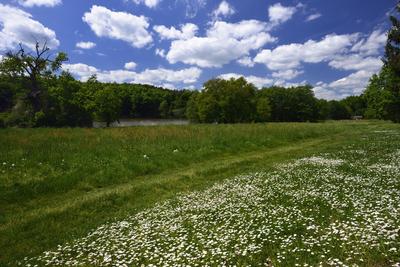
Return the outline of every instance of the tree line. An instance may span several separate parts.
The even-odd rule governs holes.
[[[100,83],[94,75],[85,82],[77,81],[70,73],[60,70],[63,62],[67,60],[67,55],[61,52],[52,59],[48,49],[45,45],[41,47],[37,42],[35,51],[27,54],[21,45],[17,52],[9,52],[0,63],[0,126],[39,127],[91,127],[94,120],[103,121],[109,124],[121,118],[185,118],[186,104],[193,92],[189,90],[170,90],[149,85],[133,84]]]

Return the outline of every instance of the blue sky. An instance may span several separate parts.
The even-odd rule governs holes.
[[[11,49],[15,49],[19,41],[31,48],[36,40],[46,40],[53,50],[67,52],[70,61],[63,67],[79,79],[84,80],[96,73],[100,81],[147,83],[170,88],[200,89],[205,81],[214,77],[226,78],[244,76],[258,87],[276,85],[288,86],[307,83],[313,85],[317,98],[338,99],[362,92],[370,76],[379,71],[388,27],[388,13],[393,11],[396,1],[383,0],[287,1],[257,0],[114,0],[110,1],[70,0],[0,0],[0,55]]]

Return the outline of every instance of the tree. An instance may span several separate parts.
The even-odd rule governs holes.
[[[362,96],[350,96],[340,101],[344,104],[349,108],[352,117],[353,116],[364,116],[364,114],[366,110],[366,102],[365,97],[361,95]]]
[[[59,127],[62,126],[78,127],[86,126],[84,127],[92,126],[92,113],[86,108],[87,106],[85,100],[80,96],[81,88],[81,83],[77,81],[67,72],[63,72],[58,79],[57,84],[48,88],[48,100],[46,104],[44,120],[42,120],[42,126],[55,126]]]
[[[271,112],[272,110],[270,102],[268,98],[264,96],[260,96],[262,97],[258,97],[257,102],[256,108],[257,116],[257,121],[261,122],[265,122],[270,120],[271,118]]]
[[[192,122],[199,122],[199,115],[197,102],[199,97],[199,93],[197,92],[196,92],[192,94],[187,103],[185,115],[186,115],[186,118]]]
[[[161,117],[165,118],[169,117],[170,111],[170,107],[168,103],[168,101],[164,100],[160,103],[159,108],[159,110]]]
[[[112,122],[118,120],[121,112],[121,108],[122,102],[119,96],[115,92],[113,88],[108,86],[100,90],[95,93],[95,114],[98,119],[106,122],[108,128]]]
[[[255,99],[256,89],[253,84],[249,83],[243,78],[236,79],[225,80],[221,79],[212,79],[206,82],[203,89],[197,99],[197,106],[199,121],[202,122],[217,122],[226,123],[249,122],[254,120],[256,111],[255,106],[256,104]]]
[[[41,47],[38,41],[36,43],[34,52],[26,52],[21,43],[17,52],[8,52],[0,64],[0,72],[5,75],[15,78],[21,78],[19,77],[27,78],[28,82],[27,91],[25,97],[25,99],[31,104],[34,114],[42,109],[42,101],[41,97],[43,94],[44,87],[40,85],[42,79],[52,77],[61,66],[63,62],[67,60],[67,55],[61,52],[53,59],[51,59],[50,50],[45,42]]]
[[[385,80],[384,90],[389,91],[391,95],[390,100],[385,106],[387,118],[395,122],[400,122],[400,21],[396,16],[392,15],[390,19],[392,26],[388,33],[388,39],[385,48],[384,66],[382,70],[380,75],[382,75],[381,79]],[[396,11],[400,14],[400,0],[396,6]]]
[[[269,88],[263,88],[260,93],[265,96],[269,99],[272,108],[271,117],[271,121],[292,121],[296,122],[315,121],[319,119],[318,107],[318,103],[315,97],[311,86],[307,85],[295,87],[287,88],[274,86]]]
[[[329,106],[329,114],[328,118],[334,120],[341,120],[350,119],[351,115],[350,116],[350,111],[347,106],[343,103],[339,101],[333,100],[332,100],[328,102]]]

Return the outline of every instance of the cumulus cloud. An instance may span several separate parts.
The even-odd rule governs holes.
[[[59,46],[59,41],[56,37],[56,33],[39,22],[33,19],[32,15],[20,9],[11,6],[0,4],[0,26],[2,26],[0,33],[0,51],[3,51],[15,48],[20,42],[32,49],[35,49],[36,40],[42,44],[46,41],[49,48],[55,48]]]
[[[297,7],[289,6],[283,6],[281,3],[277,3],[269,7],[268,12],[270,22],[274,24],[280,24],[285,22],[292,18],[292,17],[295,13],[297,11]]]
[[[382,60],[378,57],[364,57],[360,55],[356,54],[352,54],[354,55],[345,55],[336,57],[336,58],[329,62],[329,66],[330,66],[336,69],[347,70],[363,70],[372,72],[376,72],[380,70],[383,64]]]
[[[174,27],[167,28],[166,26],[162,25],[157,25],[153,27],[154,31],[156,31],[159,35],[161,39],[170,39],[168,40],[182,39],[184,40],[189,39],[195,36],[198,30],[198,26],[194,24],[190,23],[186,23],[188,24],[181,25],[181,30],[179,30]]]
[[[96,45],[95,43],[91,42],[78,42],[76,45],[77,48],[84,49],[91,49],[95,47]]]
[[[234,73],[228,73],[218,76],[219,78],[228,80],[232,78],[237,79],[241,77],[245,78],[246,80],[254,85],[258,88],[260,88],[272,85],[274,81],[271,79],[264,77],[252,76],[254,75],[249,76],[245,76],[240,74]]]
[[[306,19],[307,22],[315,20],[321,17],[322,15],[320,13],[317,13],[309,15]]]
[[[255,63],[260,63],[266,65],[271,70],[282,70],[295,69],[300,67],[302,62],[309,63],[317,63],[330,60],[343,53],[357,40],[357,34],[337,35],[334,34],[325,36],[322,40],[318,41],[310,40],[302,44],[296,43],[279,46],[272,50],[265,49],[258,53],[254,59]]]
[[[133,70],[137,67],[137,63],[133,62],[127,62],[126,64],[125,62],[124,68],[128,70]]]
[[[227,1],[223,0],[219,5],[212,13],[212,15],[215,20],[220,18],[221,17],[228,17],[234,14],[235,14],[235,10]]]
[[[371,35],[367,38],[362,39],[352,47],[352,51],[354,52],[358,52],[362,53],[366,55],[376,55],[380,53],[380,51],[384,46],[387,40],[387,37],[385,32],[381,30],[376,30],[371,33]]]
[[[252,59],[250,58],[252,57],[247,56],[242,58],[241,58],[237,60],[237,63],[243,66],[248,67],[253,67],[254,65],[254,63]]]
[[[151,84],[157,86],[161,86],[166,83],[173,84],[191,84],[196,82],[202,73],[201,69],[194,67],[178,70],[174,70],[162,68],[154,69],[147,69],[142,72],[136,72],[129,70],[101,70],[85,64],[79,63],[75,64],[64,64],[63,69],[68,71],[83,81],[87,80],[92,75],[96,74],[99,81],[106,82],[129,83],[136,83]]]
[[[272,73],[272,77],[285,80],[291,80],[295,78],[304,73],[303,71],[288,69],[290,70],[284,70]]]
[[[96,35],[100,37],[106,37],[127,42],[137,48],[141,48],[153,42],[151,34],[146,30],[149,26],[148,19],[143,16],[138,16],[125,12],[118,12],[112,11],[102,6],[93,5],[90,11],[85,13],[82,20],[87,23]]]
[[[207,32],[206,37],[195,37],[185,40],[176,40],[171,43],[171,47],[166,56],[167,60],[173,64],[178,62],[205,67],[218,67],[248,55],[250,51],[258,49],[262,47],[267,43],[277,40],[266,32],[267,24],[263,22],[255,20],[246,20],[236,23],[229,23],[221,21],[216,21]]]
[[[269,69],[273,71],[272,77],[284,81],[292,79],[303,73],[302,68],[304,63],[317,63],[326,62],[331,68],[346,71],[354,71],[354,72],[338,80],[328,83],[320,82],[315,89],[316,95],[321,98],[333,99],[337,99],[352,95],[360,94],[365,88],[369,79],[372,75],[380,70],[383,64],[378,55],[380,54],[386,41],[386,36],[382,31],[376,30],[366,37],[362,37],[360,33],[340,35],[333,34],[328,35],[319,41],[311,40],[304,43],[296,43],[281,45],[271,50],[265,49],[258,53],[252,61],[263,64]]]
[[[348,96],[361,94],[366,87],[370,78],[374,73],[374,72],[364,70],[360,70],[338,80],[334,81],[330,83],[324,83],[322,82],[318,83],[314,90],[315,95],[319,98],[329,99],[339,99],[344,98]]]
[[[62,4],[62,0],[19,0],[18,3],[23,6],[25,7],[42,6],[49,7],[53,7]]]
[[[133,0],[134,3],[139,4],[143,4],[150,8],[154,8],[162,1],[160,0]]]

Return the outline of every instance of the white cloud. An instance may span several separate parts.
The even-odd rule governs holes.
[[[344,53],[357,39],[358,34],[338,35],[333,34],[326,36],[320,41],[309,40],[303,44],[295,43],[287,45],[282,45],[272,50],[266,49],[261,51],[254,59],[255,62],[264,64],[271,70],[285,70],[299,68],[302,62],[309,63],[317,63],[330,60]]]
[[[193,18],[197,15],[198,11],[206,6],[207,2],[207,0],[176,0],[175,3],[180,3],[184,5],[185,10],[185,14],[187,18]]]
[[[315,20],[321,17],[322,15],[320,13],[317,13],[309,15],[306,19],[307,22]]]
[[[49,7],[53,7],[62,4],[62,0],[19,0],[18,3],[23,6],[25,7],[42,6]]]
[[[272,77],[285,80],[291,80],[295,78],[304,73],[303,71],[288,69],[290,70],[284,70],[272,73]]]
[[[263,47],[266,43],[276,41],[269,33],[265,32],[267,27],[266,23],[255,20],[246,20],[236,23],[229,23],[221,21],[216,21],[213,25],[207,32],[206,37],[195,37],[185,40],[176,40],[171,43],[171,47],[166,57],[169,62],[173,64],[178,62],[205,67],[219,67],[232,61],[248,55],[251,50],[255,50]]]
[[[357,95],[361,94],[366,87],[370,78],[374,73],[370,71],[360,70],[345,77],[330,83],[324,83],[320,82],[314,89],[315,94],[318,98],[331,99],[339,99],[344,98],[351,95]]]
[[[146,30],[149,26],[148,19],[143,16],[136,16],[132,14],[124,12],[118,12],[112,11],[102,6],[93,5],[90,11],[84,14],[83,19],[91,28],[96,35],[100,37],[107,37],[128,42],[134,47],[141,48],[153,42],[151,34]]]
[[[124,68],[128,70],[133,70],[137,67],[137,63],[133,62],[127,62],[126,64],[125,62]]]
[[[235,10],[227,1],[223,0],[219,5],[217,9],[215,9],[212,13],[212,15],[215,20],[221,17],[228,17],[234,14],[235,14]]]
[[[155,54],[163,58],[165,58],[165,50],[163,49],[156,48],[155,50]]]
[[[180,70],[173,70],[161,68],[157,69],[147,69],[140,73],[138,73],[136,79],[135,77],[135,82],[146,83],[162,82],[177,83],[181,82],[185,84],[196,83],[202,72],[200,68],[194,67],[190,67],[192,68],[188,68]]]
[[[296,7],[289,7],[284,6],[280,3],[277,3],[269,7],[268,11],[269,17],[270,22],[274,24],[280,24],[285,22],[289,20],[293,16],[297,9]]]
[[[254,63],[252,59],[250,58],[252,57],[247,56],[242,58],[241,58],[237,60],[237,63],[243,66],[249,67],[253,67],[254,65]]]
[[[169,39],[171,40],[180,39],[184,40],[189,39],[195,36],[198,30],[198,26],[194,24],[190,23],[186,23],[188,24],[181,25],[181,30],[176,29],[175,27],[167,28],[166,26],[162,25],[157,25],[153,27],[154,31],[156,31],[159,35],[161,39]]]
[[[76,64],[63,64],[62,67],[64,70],[68,71],[72,74],[73,74],[77,76],[83,81],[85,81],[91,77],[93,75],[100,71],[98,69],[92,66],[87,65],[82,63],[78,63]]]
[[[32,49],[34,49],[37,40],[41,45],[46,41],[49,48],[55,48],[59,46],[59,41],[56,37],[55,32],[32,18],[32,15],[20,9],[6,5],[0,4],[0,26],[2,26],[0,33],[0,51],[3,51],[13,49],[20,43],[25,45]]]
[[[387,39],[386,33],[380,30],[376,30],[371,33],[371,34],[367,39],[363,39],[353,46],[352,51],[354,52],[358,52],[362,53],[366,55],[375,55],[379,54],[381,49],[383,49]]]
[[[143,4],[150,8],[154,8],[162,1],[160,0],[133,0],[134,3],[139,4]]]
[[[77,48],[86,49],[91,49],[95,47],[96,45],[95,43],[91,42],[78,42],[76,45]]]
[[[128,70],[100,70],[92,66],[80,63],[76,64],[64,64],[63,69],[67,70],[78,77],[80,80],[84,81],[94,74],[96,74],[99,81],[106,82],[129,83],[136,83],[151,84],[156,86],[160,86],[166,83],[175,84],[191,84],[197,82],[197,81],[203,71],[199,68],[193,67],[180,70],[174,70],[162,68],[154,69],[147,69],[142,72],[136,72]]]
[[[345,55],[336,57],[336,58],[329,62],[329,66],[330,66],[336,69],[347,70],[363,70],[367,71],[376,72],[380,70],[383,65],[383,64],[382,60],[378,57],[364,57],[360,55],[356,54],[352,54],[354,55]]]
[[[246,80],[254,85],[258,88],[260,88],[272,85],[273,84],[273,80],[268,78],[261,77],[250,75],[252,76],[246,76],[234,73],[226,73],[228,74],[224,74],[217,76],[222,79],[228,80],[232,78],[237,79],[241,77],[245,78]]]

